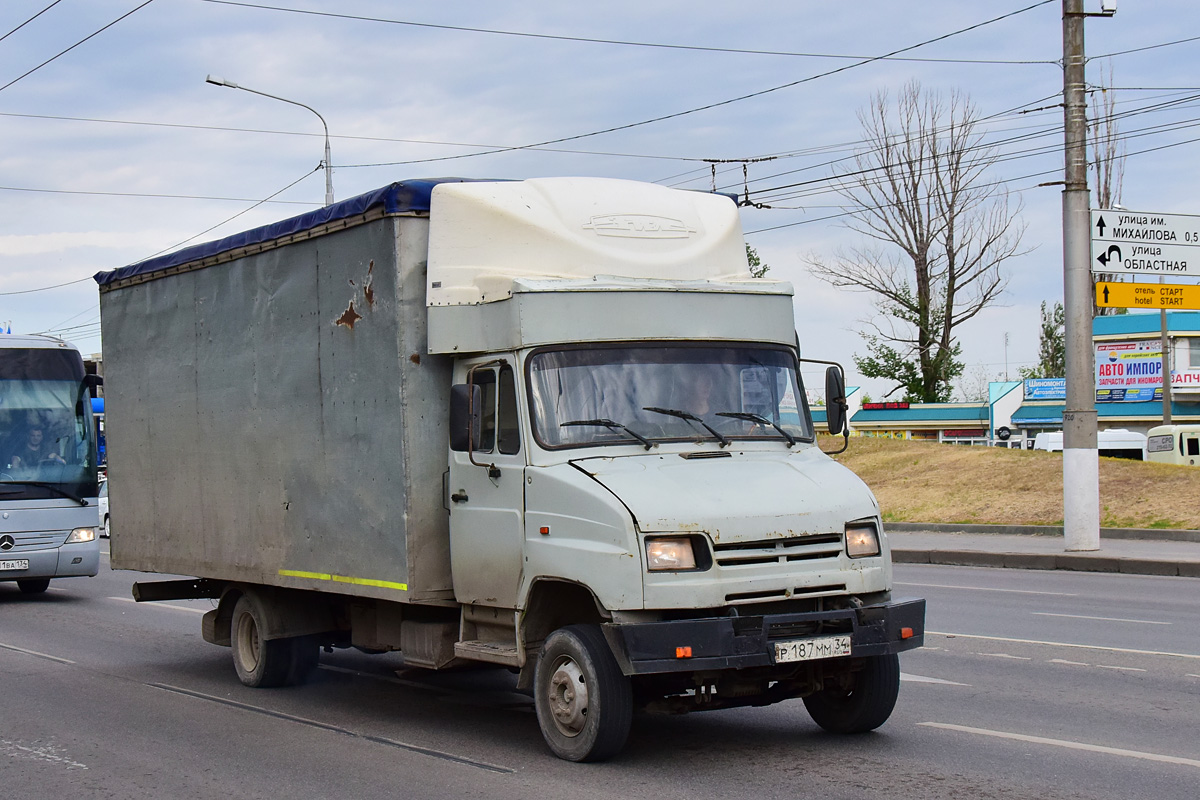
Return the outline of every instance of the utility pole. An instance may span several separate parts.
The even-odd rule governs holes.
[[[1099,550],[1098,444],[1094,381],[1094,350],[1092,334],[1092,291],[1088,173],[1084,25],[1084,0],[1063,0],[1063,40],[1065,155],[1063,211],[1066,396],[1063,419],[1064,548],[1069,551]]]

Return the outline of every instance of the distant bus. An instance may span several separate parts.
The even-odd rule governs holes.
[[[71,345],[54,337],[0,334],[0,582],[15,581],[23,593],[43,593],[53,578],[96,575],[99,567],[97,450],[90,394],[100,379],[86,374],[80,353]]]
[[[1200,425],[1168,425],[1151,428],[1148,435],[1147,449],[1149,460],[1162,463],[1193,466],[1200,465]]]

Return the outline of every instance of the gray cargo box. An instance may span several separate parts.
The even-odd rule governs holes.
[[[113,509],[112,567],[327,591],[393,600],[426,601],[452,598],[447,514],[443,503],[450,360],[426,354],[425,275],[428,217],[410,204],[387,202],[370,209],[296,218],[309,221],[254,241],[228,239],[101,276],[110,478]]]

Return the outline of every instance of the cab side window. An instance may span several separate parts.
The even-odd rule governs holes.
[[[498,423],[498,449],[501,454],[516,454],[520,452],[520,434],[514,370],[507,364],[501,368],[499,378],[498,406],[496,416]]]
[[[506,364],[499,369],[479,369],[474,371],[472,381],[481,391],[481,436],[474,449],[479,452],[492,452],[497,449],[500,454],[516,454],[520,452],[520,433],[514,370]]]
[[[478,411],[481,419],[481,431],[480,440],[474,444],[474,449],[479,452],[491,452],[495,446],[496,422],[496,372],[491,369],[478,369],[473,372],[472,380],[473,384],[480,387],[481,393],[481,407]]]

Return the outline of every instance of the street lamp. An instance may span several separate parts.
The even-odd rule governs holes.
[[[325,146],[324,165],[326,178],[325,206],[333,205],[334,199],[332,184],[332,172],[328,126],[322,116],[314,109],[309,106],[299,102],[249,88],[210,74],[206,78],[206,82],[214,85],[243,90],[248,92],[302,107],[314,113],[320,120],[324,128]]]

